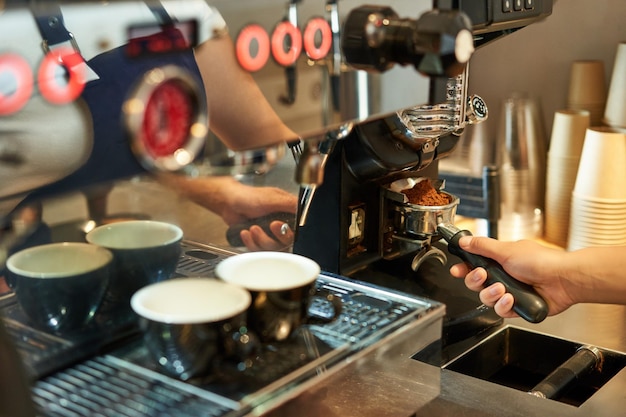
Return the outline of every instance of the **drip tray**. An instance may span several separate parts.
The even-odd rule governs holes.
[[[598,391],[626,365],[626,355],[597,347],[593,347],[516,327],[508,325],[441,367],[449,370],[522,391],[529,392],[539,386],[544,387],[549,386],[554,395],[546,398],[578,407]],[[577,367],[576,363],[579,351],[592,349],[600,360],[575,376],[571,369]],[[555,384],[560,386],[554,390]]]
[[[423,331],[431,326],[440,326],[445,308],[442,304],[423,298],[335,275],[322,273],[315,284],[340,298],[343,306],[341,316],[330,324],[304,326],[291,340],[263,347],[253,360],[250,367],[241,368],[239,364],[222,363],[207,377],[184,382],[167,376],[149,354],[136,326],[124,321],[104,320],[95,327],[72,339],[50,335],[32,328],[12,296],[0,300],[0,307],[13,339],[34,382],[32,394],[40,416],[85,416],[89,415],[194,417],[200,415],[225,417],[240,416],[276,407],[314,382],[318,382],[359,358],[374,357],[378,349],[396,347],[400,349],[417,349],[427,345],[441,335]],[[214,268],[220,260],[234,254],[223,249],[185,241],[175,277],[214,277]],[[323,316],[328,306],[321,301],[310,306],[311,314]],[[405,345],[408,337],[412,346]]]

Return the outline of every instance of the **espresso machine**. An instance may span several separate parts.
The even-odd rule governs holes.
[[[358,70],[381,73],[396,65],[407,65],[430,77],[429,102],[338,129],[342,134],[322,137],[315,152],[322,153],[324,162],[323,183],[303,187],[294,251],[316,259],[324,270],[435,299],[447,305],[447,316],[444,320],[443,344],[453,344],[502,322],[492,310],[482,306],[474,294],[468,293],[461,280],[454,280],[448,273],[449,266],[462,260],[450,254],[440,232],[428,223],[453,222],[459,200],[453,194],[448,205],[434,208],[409,204],[405,196],[394,184],[409,188],[418,179],[427,178],[445,192],[445,181],[440,181],[437,161],[452,153],[465,126],[486,120],[488,114],[487,105],[479,96],[470,94],[467,80],[469,67],[462,57],[472,52],[464,43],[463,33],[472,33],[473,45],[478,48],[550,14],[552,2],[514,2],[509,10],[504,2],[482,2],[435,2],[437,13],[427,13],[415,20],[400,17],[389,7],[365,6],[353,10],[346,19],[342,40],[343,54],[348,65]],[[471,24],[459,16],[471,16]]]

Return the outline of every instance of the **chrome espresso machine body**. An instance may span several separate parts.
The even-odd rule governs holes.
[[[413,360],[411,356],[442,340],[451,344],[501,322],[446,273],[439,261],[450,256],[435,233],[417,233],[406,221],[405,207],[388,186],[393,181],[424,177],[437,181],[437,160],[452,152],[465,125],[486,118],[486,108],[480,97],[468,95],[467,66],[474,49],[549,15],[553,4],[548,0],[527,2],[473,1],[392,1],[379,6],[348,0],[257,1],[197,0],[82,2],[29,2],[0,0],[0,87],[9,77],[9,89],[0,90],[0,198],[3,229],[0,237],[2,262],[28,238],[38,237],[39,228],[14,214],[24,208],[37,208],[37,201],[72,190],[90,190],[132,176],[164,171],[196,176],[264,172],[284,146],[217,155],[205,142],[211,105],[207,109],[201,83],[190,64],[191,48],[228,31],[238,45],[244,45],[237,58],[258,79],[278,74],[280,83],[270,82],[268,99],[283,118],[291,111],[299,112],[292,125],[303,141],[290,143],[299,162],[295,180],[302,185],[294,251],[317,260],[323,271],[317,284],[343,299],[344,316],[331,326],[313,326],[292,343],[266,347],[251,367],[221,370],[205,380],[181,381],[166,374],[147,354],[134,321],[100,316],[95,325],[71,336],[50,334],[30,326],[9,288],[2,288],[0,307],[10,343],[16,347],[28,376],[38,415],[175,415],[180,416],[305,415],[410,415],[440,394],[440,367]],[[215,263],[238,251],[185,240],[176,276],[212,276]],[[119,75],[114,84],[125,93],[111,100],[109,85],[89,84],[99,78],[82,65],[109,72],[120,67],[99,67],[102,54],[117,54],[117,64],[133,62],[137,73]],[[173,126],[160,120],[150,125],[145,109],[150,108],[161,117],[178,109],[172,103],[186,107],[184,133],[162,144],[159,134]],[[32,415],[30,406],[11,401],[18,395],[3,389],[3,412]],[[271,59],[259,60],[258,50],[269,35],[279,38]],[[2,364],[0,389],[21,377]],[[142,134],[157,131],[149,150]],[[319,92],[313,106],[297,104]],[[304,43],[298,54],[293,52],[300,33]],[[220,166],[221,159],[247,166]],[[309,91],[301,86],[312,79],[318,80]],[[82,99],[99,108],[87,112]],[[84,84],[95,87],[81,95]],[[378,100],[363,99],[374,92]]]

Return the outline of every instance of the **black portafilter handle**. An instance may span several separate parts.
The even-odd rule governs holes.
[[[267,215],[251,219],[238,224],[232,225],[226,230],[226,238],[229,244],[230,245],[235,247],[244,246],[243,242],[240,237],[240,231],[249,229],[253,225],[258,225],[263,229],[265,233],[272,237],[274,237],[269,227],[273,221],[281,221],[288,224],[288,226],[294,231],[295,223],[295,214],[286,212],[276,212]]]
[[[473,267],[481,267],[485,269],[487,273],[487,278],[486,285],[490,285],[494,283],[499,282],[503,284],[507,292],[513,295],[514,299],[513,310],[521,317],[527,321],[533,323],[538,323],[542,321],[547,317],[548,311],[548,306],[546,302],[536,291],[533,287],[514,278],[503,270],[501,265],[492,259],[483,256],[470,253],[460,248],[458,242],[461,237],[466,236],[472,236],[471,232],[459,229],[451,224],[442,223],[437,226],[437,230],[442,237],[448,242],[448,249],[450,253],[457,256]]]

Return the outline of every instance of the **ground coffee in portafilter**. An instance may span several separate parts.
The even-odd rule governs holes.
[[[449,195],[442,193],[435,189],[429,179],[425,179],[415,184],[413,188],[401,190],[406,196],[410,204],[426,206],[441,206],[450,204],[451,198]]]

